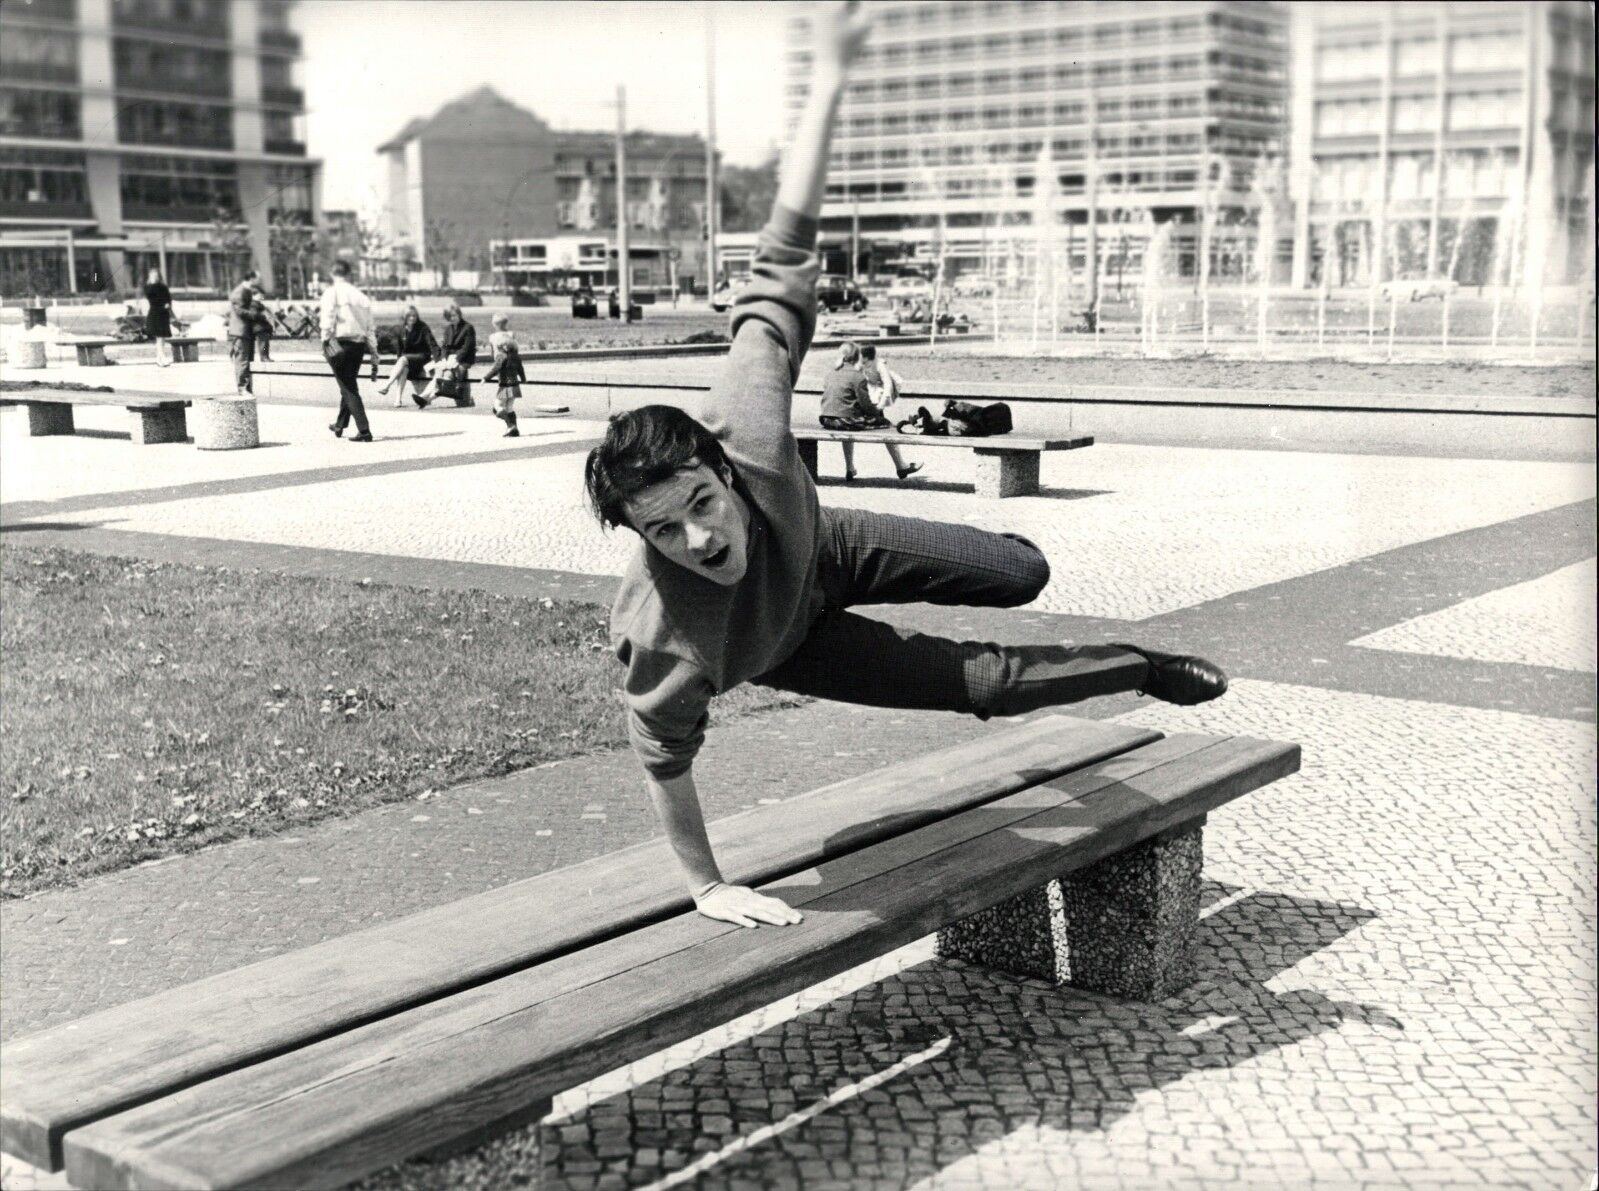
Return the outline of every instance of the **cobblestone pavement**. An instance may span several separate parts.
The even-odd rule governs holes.
[[[1072,710],[1166,729],[1245,733],[1301,742],[1304,770],[1210,816],[1198,983],[1158,1005],[1129,1004],[934,960],[925,940],[560,1097],[547,1121],[440,1164],[412,1163],[374,1177],[371,1187],[511,1187],[542,1174],[551,1187],[1225,1187],[1579,1187],[1595,1165],[1595,948],[1594,511],[1591,467],[1099,446],[1048,462],[1045,497],[991,504],[943,484],[960,473],[945,452],[920,490],[824,484],[823,500],[1018,529],[1045,545],[1057,574],[1040,605],[1012,613],[907,608],[893,616],[931,629],[1025,639],[1140,639],[1213,651],[1239,679],[1225,700],[1187,711],[1122,696]],[[403,422],[473,433],[375,444],[370,455],[331,440],[311,410],[262,408],[286,443],[283,463],[172,448],[152,479],[140,448],[101,438],[19,441],[17,413],[0,414],[5,538],[446,586],[514,584],[602,597],[628,546],[587,527],[574,486],[592,423],[542,422],[555,437],[508,445],[451,414]],[[236,843],[0,906],[0,1029],[8,1039],[124,1000],[622,846],[654,832],[629,756],[611,753],[563,763],[273,839]],[[708,815],[720,816],[991,730],[961,718],[811,705],[715,727],[701,770]],[[0,1168],[7,1188],[63,1185],[8,1159]],[[861,453],[870,478],[886,476],[886,460]]]

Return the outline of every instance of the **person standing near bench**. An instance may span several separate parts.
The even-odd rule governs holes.
[[[840,431],[864,431],[890,428],[890,424],[869,395],[870,378],[864,368],[862,349],[852,341],[841,345],[839,358],[825,379],[819,421],[823,428]],[[921,470],[921,464],[907,464],[894,443],[884,443],[901,481]],[[841,445],[844,457],[846,483],[858,477],[854,464],[854,443],[845,440]]]
[[[378,371],[378,350],[373,312],[369,298],[351,282],[351,265],[341,259],[333,264],[333,279],[321,295],[320,324],[324,355],[337,381],[340,392],[340,407],[336,418],[329,428],[336,437],[342,437],[352,417],[358,429],[351,442],[372,442],[373,438],[357,385],[363,355],[370,350],[371,381],[376,382]]]
[[[146,336],[154,342],[158,366],[165,367],[171,364],[169,349],[165,341],[172,336],[173,311],[170,291],[163,281],[160,270],[152,268],[148,274],[144,295],[146,304],[145,325]]]
[[[234,367],[236,391],[240,396],[253,394],[252,364],[255,348],[255,318],[253,307],[259,279],[259,270],[251,267],[241,282],[230,292],[227,326],[230,354]]]
[[[1226,691],[1226,675],[1204,659],[1130,646],[1014,646],[950,640],[904,630],[848,611],[852,605],[920,602],[1010,608],[1035,599],[1050,577],[1049,564],[1037,547],[1019,536],[857,510],[822,509],[790,428],[793,388],[816,324],[817,228],[831,133],[849,65],[864,44],[870,21],[854,2],[817,6],[810,92],[783,165],[774,212],[759,239],[750,285],[737,296],[731,315],[731,346],[706,401],[704,423],[672,406],[648,406],[615,417],[585,463],[586,496],[603,525],[628,527],[641,537],[612,609],[612,643],[627,672],[623,684],[631,743],[646,772],[646,787],[700,914],[746,927],[798,923],[800,914],[781,900],[724,882],[708,839],[691,767],[704,739],[710,699],[744,681],[861,705],[962,711],[986,719],[1133,690],[1184,706],[1211,700]]]

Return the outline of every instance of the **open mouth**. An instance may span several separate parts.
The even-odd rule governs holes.
[[[701,565],[709,569],[717,569],[726,562],[730,554],[730,546],[724,546],[715,552],[702,558]]]

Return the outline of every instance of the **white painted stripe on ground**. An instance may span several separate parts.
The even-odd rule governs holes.
[[[949,1048],[952,1040],[945,1037],[929,1047],[861,1080],[837,1089],[823,1099],[793,1113],[779,1121],[762,1127],[750,1134],[737,1138],[719,1150],[706,1154],[691,1164],[645,1187],[642,1191],[662,1191],[688,1181],[725,1160],[755,1147],[800,1125],[833,1107],[856,1097],[941,1054]]]
[[[1239,890],[1206,907],[1199,912],[1198,919],[1203,920],[1250,896],[1256,891],[1246,887]]]

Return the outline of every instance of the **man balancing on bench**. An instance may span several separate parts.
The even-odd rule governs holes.
[[[630,740],[646,771],[646,786],[702,915],[743,926],[797,924],[802,915],[782,901],[724,881],[709,844],[692,772],[712,696],[744,682],[863,705],[1007,716],[1130,690],[1186,706],[1213,699],[1226,691],[1226,675],[1203,659],[1129,646],[1015,646],[955,641],[903,630],[850,612],[851,606],[900,602],[1011,608],[1034,600],[1049,579],[1049,565],[1035,545],[1018,536],[850,509],[823,509],[790,430],[792,390],[815,327],[818,263],[814,245],[831,133],[848,66],[866,40],[869,18],[850,3],[817,6],[811,90],[784,163],[773,215],[760,236],[750,281],[731,311],[731,349],[708,397],[703,423],[673,407],[653,405],[615,417],[585,465],[587,496],[602,525],[627,527],[642,537],[612,609],[612,640],[624,666]]]

